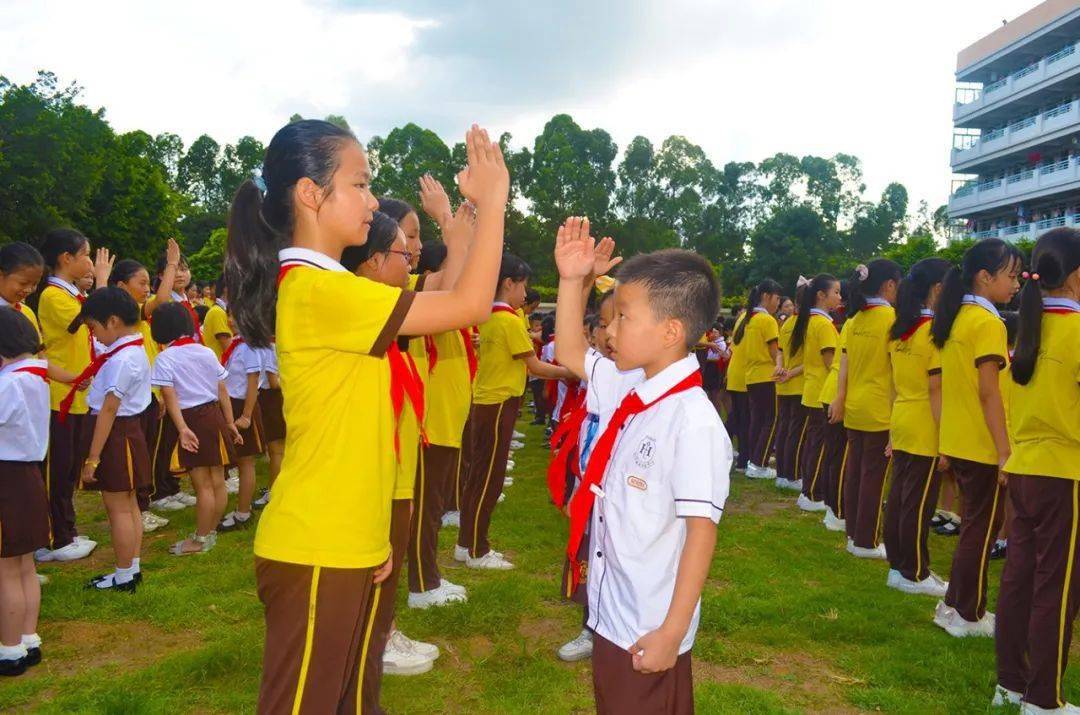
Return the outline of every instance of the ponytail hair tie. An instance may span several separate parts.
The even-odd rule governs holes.
[[[1021,274],[1024,279],[1029,279],[1038,282],[1040,279],[1040,275],[1037,273],[1030,273],[1025,271]]]
[[[810,285],[811,279],[805,277],[800,274],[796,283],[796,287],[799,288]]]
[[[616,281],[613,277],[606,276],[600,276],[595,279],[594,284],[595,288],[600,295],[604,295],[609,292],[615,287]]]
[[[860,282],[867,280],[869,273],[867,266],[863,264],[859,264],[855,269],[855,273],[858,278]]]
[[[265,196],[267,189],[264,179],[261,175],[252,175],[252,181],[258,189],[261,195]]]

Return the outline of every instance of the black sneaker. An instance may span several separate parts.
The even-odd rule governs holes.
[[[252,501],[252,509],[257,510],[263,509],[269,501],[269,489],[263,488],[257,497]]]
[[[23,657],[16,660],[0,660],[0,676],[19,676],[26,672],[27,668],[27,658]]]
[[[87,590],[106,591],[135,592],[142,577],[138,572],[131,581],[122,584],[118,584],[114,582],[111,586],[104,588],[98,586],[102,581],[112,576],[112,574],[105,574],[94,577],[87,582],[84,588]]]
[[[934,528],[934,533],[944,536],[954,536],[958,535],[960,528],[959,524],[950,520],[949,520],[938,527]]]
[[[947,519],[944,515],[939,512],[936,512],[931,519],[929,523],[931,528],[935,528],[935,529],[945,523]]]
[[[998,560],[1006,558],[1007,544],[1001,541],[996,541],[991,549],[989,558],[992,560]]]
[[[27,667],[37,666],[41,662],[42,658],[41,647],[27,648],[27,655],[24,659]]]

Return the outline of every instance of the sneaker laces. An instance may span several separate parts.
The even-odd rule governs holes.
[[[396,650],[400,652],[404,652],[410,654],[417,654],[416,646],[414,641],[406,636],[399,630],[395,630],[391,635],[389,641],[389,645]]]

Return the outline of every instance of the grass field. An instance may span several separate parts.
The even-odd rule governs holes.
[[[843,551],[843,536],[825,531],[818,516],[799,512],[791,494],[735,476],[703,602],[701,624],[694,651],[695,689],[699,713],[848,712],[867,710],[930,713],[986,712],[995,679],[992,640],[955,640],[931,624],[934,599],[900,594],[884,587],[886,565],[854,559]],[[44,588],[41,624],[45,661],[27,675],[0,683],[0,711],[164,713],[253,711],[256,699],[262,648],[262,610],[256,597],[250,544],[255,530],[222,535],[212,553],[179,559],[166,553],[169,545],[192,528],[193,510],[170,514],[174,523],[147,538],[142,561],[146,580],[135,596],[83,591],[85,579],[110,568],[112,555],[98,496],[79,494],[80,523],[101,545],[88,561],[40,566],[52,581]],[[438,643],[444,653],[428,675],[385,679],[382,703],[392,713],[583,713],[592,711],[589,663],[565,664],[555,659],[554,649],[579,631],[580,610],[558,599],[566,524],[548,503],[544,481],[545,453],[538,428],[519,426],[528,433],[526,448],[517,453],[516,481],[494,518],[493,543],[518,565],[511,572],[474,572],[455,566],[449,556],[456,530],[444,531],[441,550],[449,579],[469,587],[469,603],[441,609],[409,611],[399,591],[399,623],[408,636]],[[935,569],[946,578],[953,540],[932,536]],[[1080,699],[1080,685],[1074,671],[1066,677],[1066,694]],[[989,582],[995,592],[1001,563],[994,562]]]

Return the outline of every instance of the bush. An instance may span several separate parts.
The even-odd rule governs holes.
[[[557,296],[557,288],[553,288],[548,286],[531,284],[529,288],[536,291],[539,294],[541,302],[546,303],[555,303]]]

